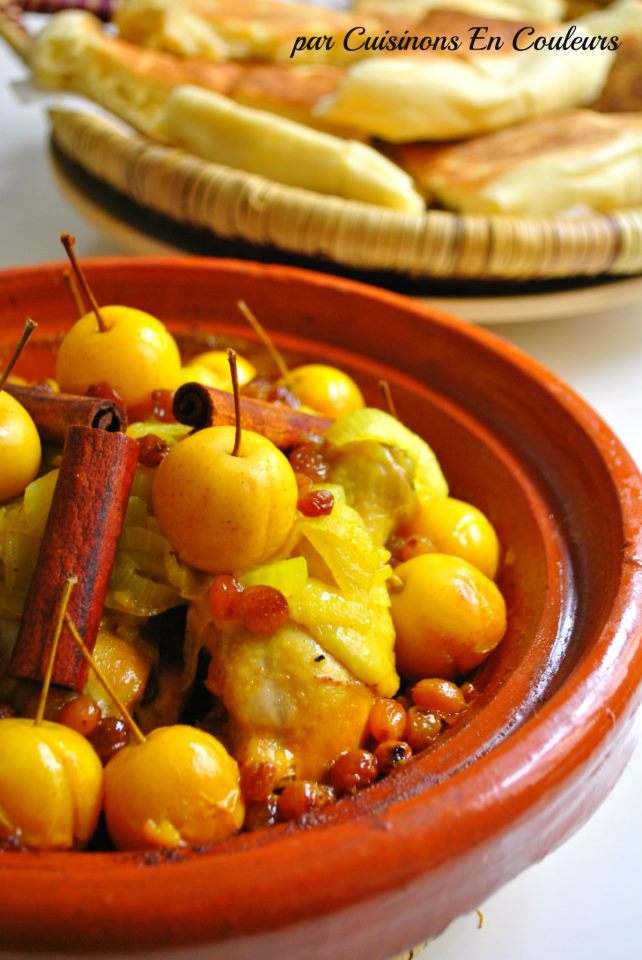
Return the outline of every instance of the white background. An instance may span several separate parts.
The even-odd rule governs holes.
[[[639,747],[623,778],[593,819],[560,849],[516,879],[482,905],[486,923],[480,931],[475,913],[458,919],[424,954],[431,960],[565,960],[639,960],[642,954],[642,751]],[[40,103],[20,103],[8,84],[25,75],[25,68],[4,48],[0,53],[0,268],[60,259],[59,233],[64,229],[77,236],[80,256],[87,257],[125,252],[117,240],[109,239],[80,219],[58,190],[49,166],[46,116]],[[639,464],[642,457],[642,292],[638,303],[621,309],[604,310],[600,303],[601,312],[565,320],[547,319],[525,324],[504,324],[496,330],[551,368],[588,400],[623,440]]]

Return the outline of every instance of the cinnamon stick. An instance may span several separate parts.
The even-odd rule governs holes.
[[[9,675],[31,680],[42,680],[55,628],[51,615],[58,601],[61,583],[72,576],[78,579],[67,610],[91,651],[94,647],[118,540],[122,527],[138,458],[138,443],[123,433],[113,433],[84,426],[73,426],[68,429],[58,478],[35,572],[30,585],[18,635],[8,670]],[[88,668],[66,625],[60,636],[52,682],[81,692],[87,680]]]
[[[111,432],[118,432],[124,430],[127,421],[125,410],[112,400],[60,393],[9,383],[4,386],[6,391],[22,404],[33,419],[41,439],[53,442],[64,443],[67,428],[72,425],[81,425]]]
[[[240,397],[241,428],[259,433],[271,440],[278,447],[283,449],[296,445],[307,433],[324,433],[333,421],[327,418],[294,410],[275,404],[248,397]],[[198,429],[216,425],[234,425],[236,421],[234,397],[231,393],[193,382],[179,386],[174,398],[173,412],[177,421]]]

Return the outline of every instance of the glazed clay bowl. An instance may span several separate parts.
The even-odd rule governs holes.
[[[360,381],[370,402],[378,402],[378,378],[389,379],[401,419],[433,444],[455,495],[477,503],[495,523],[504,549],[499,583],[510,610],[507,637],[478,673],[479,696],[460,723],[400,771],[314,817],[234,838],[210,849],[152,853],[0,854],[0,948],[16,952],[128,954],[233,960],[286,957],[292,960],[382,960],[442,931],[453,918],[474,908],[507,880],[557,846],[590,816],[615,783],[633,748],[633,713],[641,697],[642,481],[626,452],[599,418],[561,382],[507,343],[396,295],[338,279],[286,268],[193,259],[145,259],[89,262],[86,269],[99,301],[124,303],[151,311],[176,330],[246,335],[235,304],[241,296],[265,322],[288,357],[322,359],[345,368]],[[42,376],[52,369],[47,337],[65,328],[73,316],[59,265],[7,271],[0,275],[1,342],[14,340],[27,313],[39,321],[41,348],[34,346],[22,368]]]

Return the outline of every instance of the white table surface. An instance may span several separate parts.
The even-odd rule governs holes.
[[[421,955],[422,960],[553,960],[638,960],[642,955],[642,748],[638,748],[622,778],[594,818],[561,848],[480,905],[486,918],[481,930],[475,912],[459,919]],[[57,190],[47,156],[47,125],[41,105],[20,103],[8,84],[26,75],[23,67],[9,51],[0,48],[0,268],[60,259],[59,233],[65,229],[76,236],[81,257],[117,254],[126,251],[82,220]],[[572,319],[503,324],[496,331],[533,355],[569,383],[592,404],[618,434],[638,463],[642,465],[642,293],[640,304]]]

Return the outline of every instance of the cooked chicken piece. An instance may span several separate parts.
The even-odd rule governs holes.
[[[234,755],[240,764],[274,763],[276,779],[294,775],[308,779],[321,779],[337,754],[361,745],[373,697],[371,690],[358,680],[303,630],[294,626],[287,626],[267,637],[244,632],[221,636],[212,624],[202,638],[213,654],[207,681],[207,688],[222,701],[230,715],[230,734]]]

